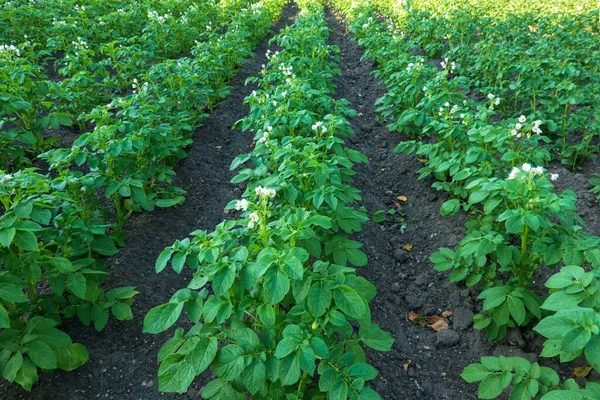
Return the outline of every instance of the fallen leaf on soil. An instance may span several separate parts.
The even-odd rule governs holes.
[[[453,315],[453,312],[451,311],[444,311],[441,315],[442,317],[447,318]]]
[[[407,372],[408,372],[409,367],[412,362],[411,360],[408,360],[408,362],[403,364],[404,371]]]
[[[427,318],[427,322],[431,328],[437,332],[448,329],[449,327],[447,323],[445,321],[443,317],[435,316],[431,316]]]
[[[410,243],[406,244],[402,247],[403,250],[408,251],[412,251],[413,245]]]
[[[591,365],[586,367],[578,367],[574,368],[574,376],[579,377],[585,377],[589,374],[592,369]]]
[[[378,151],[382,151],[386,150],[382,147],[381,147],[376,150]]]
[[[427,326],[427,322],[425,318],[424,318],[419,314],[412,311],[409,311],[408,316],[409,320],[415,323],[417,323],[423,328]]]
[[[217,147],[215,148],[220,150],[224,147],[222,146],[216,146]]]
[[[397,196],[397,199],[403,202],[406,202],[408,200],[406,196]]]
[[[397,202],[394,202],[394,207],[397,208],[402,208],[401,204]]]

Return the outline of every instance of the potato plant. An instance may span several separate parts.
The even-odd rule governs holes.
[[[583,353],[593,367],[599,353],[596,343],[598,313],[595,308],[595,271],[600,268],[600,238],[588,234],[575,206],[576,197],[572,191],[555,194],[553,183],[559,176],[543,167],[552,157],[545,144],[551,142],[543,131],[556,131],[552,120],[534,119],[537,115],[549,115],[535,108],[544,90],[522,95],[533,96],[531,113],[512,114],[507,93],[494,86],[481,86],[484,95],[477,99],[464,95],[473,89],[474,84],[457,49],[447,54],[440,37],[422,35],[420,30],[427,25],[438,34],[436,22],[430,22],[421,11],[409,7],[391,12],[400,26],[382,24],[372,8],[356,3],[352,7],[336,2],[351,18],[350,28],[365,48],[366,55],[377,63],[379,77],[388,88],[388,93],[378,101],[380,114],[390,122],[390,129],[400,131],[416,139],[402,142],[395,151],[420,155],[424,164],[419,177],[433,176],[437,180],[432,187],[447,192],[451,199],[444,203],[441,210],[442,215],[453,215],[462,208],[473,215],[466,225],[466,235],[454,250],[444,248],[432,255],[431,260],[438,271],[450,271],[450,281],[464,281],[467,286],[480,285],[483,313],[474,316],[475,328],[485,330],[490,340],[502,339],[509,327],[530,327],[547,338],[541,357],[559,356],[562,362],[569,362]],[[463,376],[468,382],[480,382],[479,394],[480,398],[495,398],[512,385],[511,398],[593,398],[599,387],[592,382],[582,389],[571,379],[561,386],[557,375],[519,358],[498,358],[484,357],[481,364],[474,364],[465,369]],[[531,289],[533,277],[539,268],[568,265],[546,282],[551,295],[542,297]],[[410,50],[424,43],[427,54],[448,55],[437,65],[429,63],[427,57]],[[560,103],[563,93],[557,91],[554,96]]]
[[[202,397],[215,399],[252,398],[300,398],[371,399],[380,397],[364,383],[375,377],[378,372],[366,362],[362,344],[377,350],[390,350],[393,339],[370,320],[369,301],[376,295],[373,285],[357,275],[349,265],[364,266],[368,261],[360,249],[363,244],[349,239],[346,234],[360,230],[367,217],[363,212],[352,207],[352,202],[360,199],[358,191],[350,186],[353,164],[366,161],[364,155],[343,147],[343,137],[352,134],[345,117],[355,114],[344,100],[331,99],[332,77],[339,73],[335,63],[337,48],[327,45],[328,30],[320,6],[304,4],[294,25],[283,30],[276,39],[282,50],[268,55],[270,62],[253,81],[261,88],[246,99],[251,108],[249,116],[238,123],[240,127],[255,131],[256,147],[251,154],[240,155],[233,161],[232,170],[251,162],[251,167],[241,169],[232,182],[248,184],[242,200],[233,200],[227,207],[243,213],[239,218],[220,223],[213,232],[200,231],[164,250],[155,264],[158,273],[170,262],[174,270],[179,273],[187,264],[194,272],[194,278],[187,287],[176,292],[168,303],[155,307],[145,316],[145,332],[159,333],[174,325],[185,308],[188,319],[195,325],[189,330],[178,328],[159,353],[159,391],[184,392],[196,376],[210,367],[215,377],[203,390]]]
[[[0,170],[0,200],[3,214],[0,218],[0,371],[4,378],[29,390],[38,379],[38,368],[48,372],[56,369],[73,370],[87,361],[87,351],[83,345],[74,342],[59,328],[64,318],[75,317],[101,331],[106,325],[111,312],[119,321],[133,318],[130,306],[137,291],[132,287],[114,288],[105,292],[100,286],[108,272],[99,257],[115,255],[123,244],[122,225],[128,213],[179,204],[183,201],[183,190],[160,185],[171,181],[175,163],[184,157],[190,134],[206,115],[204,110],[226,95],[228,82],[259,40],[263,37],[281,9],[281,2],[275,1],[244,8],[245,2],[232,2],[230,11],[223,15],[233,18],[231,28],[222,34],[212,32],[205,42],[198,42],[193,51],[194,59],[183,58],[156,64],[145,73],[145,82],[137,83],[133,94],[97,108],[90,113],[96,124],[94,131],[82,134],[70,149],[53,149],[41,155],[54,171],[43,176],[33,168],[22,168],[14,172]],[[100,192],[115,202],[117,221],[113,224],[107,211],[101,207],[96,196]],[[10,47],[7,60],[13,60],[19,50]],[[83,39],[75,45],[79,51],[88,50]],[[189,12],[200,13],[192,7]]]

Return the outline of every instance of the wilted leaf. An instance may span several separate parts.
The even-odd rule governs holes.
[[[448,329],[448,325],[445,321],[443,317],[435,316],[431,316],[427,318],[427,322],[430,327],[437,332]]]
[[[408,371],[409,367],[412,362],[411,360],[408,360],[408,362],[403,364],[404,371],[408,373]]]
[[[411,252],[413,248],[413,245],[410,243],[405,244],[402,248],[403,250]]]
[[[442,317],[447,318],[453,315],[453,312],[451,311],[444,311],[441,315]]]
[[[574,368],[574,376],[579,377],[585,377],[589,374],[592,369],[592,367],[591,366],[588,366],[584,367],[578,367]]]
[[[406,202],[408,200],[406,196],[397,196],[397,198],[399,201]]]
[[[427,325],[427,320],[419,314],[412,311],[409,311],[408,316],[409,320],[420,325],[422,327],[426,327]]]

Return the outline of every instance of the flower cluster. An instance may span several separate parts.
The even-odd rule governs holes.
[[[10,174],[4,174],[0,175],[0,184],[4,184],[9,181],[13,179],[13,176]]]
[[[235,209],[239,211],[245,211],[248,209],[249,203],[246,199],[241,199],[243,200],[238,200],[235,205]]]
[[[414,71],[420,71],[424,65],[424,61],[425,61],[422,57],[416,64],[414,63],[409,63],[406,68],[406,71],[410,73]]]
[[[271,133],[273,129],[272,126],[268,126],[264,132],[262,137],[259,139],[259,143],[261,143],[267,145],[268,145],[268,140],[270,136],[270,131]]]
[[[451,117],[458,111],[458,107],[457,105],[453,105],[451,106],[449,102],[444,103],[444,107],[440,107],[438,113],[439,116],[441,117],[446,110],[447,109],[450,116]],[[463,118],[462,114],[461,113],[461,118]]]
[[[259,185],[255,189],[255,193],[260,196],[267,198],[274,198],[276,195],[276,190],[274,189],[270,189],[263,187]]]
[[[521,115],[518,119],[519,122],[514,125],[514,129],[511,130],[511,135],[519,139],[522,137],[521,131],[523,128],[523,124],[526,122],[527,118],[523,115]],[[538,127],[542,124],[542,120],[537,120],[532,124],[534,124],[531,130],[533,133],[537,134],[541,134],[542,132],[540,128]],[[531,137],[531,133],[526,134],[527,138]]]
[[[491,101],[493,105],[499,105],[501,100],[500,98],[491,93],[490,92],[487,96],[487,98]]]
[[[312,130],[313,130],[318,133],[326,133],[328,130],[326,126],[324,126],[322,121],[319,121],[312,125]]]
[[[525,163],[520,167],[514,167],[507,178],[507,180],[512,180],[518,177],[522,179],[532,176],[540,176],[544,175],[544,168],[540,166],[532,167],[530,163]],[[560,175],[551,173],[549,176],[550,180],[556,181]]]
[[[8,53],[6,54],[12,53],[16,55],[17,57],[20,56],[20,52],[18,48],[13,45],[0,45],[0,53]]]
[[[449,69],[453,73],[456,67],[456,63],[453,61],[449,63],[449,59],[445,57],[444,61],[441,62],[441,65],[444,70],[448,70]]]
[[[156,21],[160,24],[164,24],[168,18],[169,16],[168,14],[160,15],[155,11],[148,11],[148,13],[147,15],[149,20],[152,21]]]
[[[285,76],[293,76],[291,77],[295,78],[295,76],[292,71],[293,69],[294,68],[290,65],[288,68],[285,64],[281,63],[278,68]]]
[[[252,212],[249,217],[248,228],[253,229],[255,226],[256,222],[258,222],[260,218],[258,214],[256,212]]]
[[[134,90],[134,92],[138,91],[140,92],[148,89],[149,85],[149,83],[148,82],[144,82],[141,86],[136,78],[135,77],[133,81],[132,87]]]

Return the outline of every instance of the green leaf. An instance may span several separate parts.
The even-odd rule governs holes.
[[[440,210],[440,214],[443,216],[449,216],[454,215],[459,211],[460,207],[460,201],[457,199],[452,199],[443,203]]]
[[[471,383],[481,381],[492,373],[483,365],[478,363],[474,363],[467,366],[460,375],[466,382]]]
[[[117,254],[118,250],[113,239],[108,236],[102,235],[100,236],[95,236],[94,240],[90,243],[90,247],[96,252],[102,255],[107,256],[111,256]]]
[[[183,309],[184,303],[167,303],[151,309],[145,317],[143,331],[146,333],[156,334],[162,332],[172,326],[178,319]]]
[[[23,289],[13,284],[4,284],[0,286],[0,298],[8,302],[13,303],[19,303],[28,302],[29,300],[23,292]]]
[[[266,327],[270,327],[274,325],[275,321],[275,315],[273,307],[269,305],[262,304],[257,307],[257,314],[261,323],[265,325]]]
[[[220,379],[216,379],[208,383],[204,389],[202,393],[202,398],[207,399],[209,398],[213,400],[237,400],[246,399],[246,397],[234,389],[232,385]]]
[[[543,319],[535,326],[534,330],[540,334],[548,338],[560,338],[564,336],[564,334],[573,328],[573,325],[568,318],[558,315],[553,315]]]
[[[191,362],[194,368],[195,374],[198,375],[208,368],[215,358],[218,350],[218,339],[215,337],[208,338],[203,336],[192,351],[190,355]]]
[[[77,271],[71,262],[71,261],[66,258],[60,257],[54,257],[50,259],[49,258],[49,263],[53,266],[61,273],[71,273]]]
[[[526,317],[526,313],[525,308],[523,302],[519,298],[512,296],[507,296],[507,302],[510,313],[515,322],[520,325],[523,323]]]
[[[244,350],[239,346],[234,344],[223,347],[218,353],[214,361],[212,368],[213,371],[218,377],[227,381],[237,378],[243,371],[245,365]]]
[[[108,321],[109,317],[109,311],[105,308],[99,304],[94,304],[91,311],[91,318],[94,322],[94,327],[97,331],[101,331],[106,325]]]
[[[271,268],[266,274],[266,279],[264,283],[264,295],[265,301],[272,305],[279,303],[285,296],[288,292],[290,288],[289,278],[281,269],[277,268]]]
[[[576,352],[585,348],[591,338],[591,331],[581,326],[577,326],[566,332],[561,343],[562,347],[562,351],[567,352]]]
[[[264,389],[266,382],[266,367],[264,363],[256,359],[253,359],[251,364],[245,369],[242,377],[244,385],[250,393],[250,394],[255,395],[260,391]]]
[[[178,274],[182,271],[185,265],[185,263],[187,259],[187,253],[183,251],[181,251],[176,253],[172,260],[172,267],[174,271]]]
[[[394,340],[389,333],[384,331],[376,324],[370,324],[367,330],[362,324],[359,332],[359,336],[361,341],[367,346],[375,350],[382,351],[389,351],[393,344]]]
[[[23,364],[23,357],[21,352],[18,351],[12,355],[12,356],[5,365],[2,371],[2,376],[10,382],[14,381],[18,371],[20,370]]]
[[[36,235],[29,231],[17,229],[15,236],[15,244],[21,249],[27,251],[39,252],[38,244]]]
[[[286,357],[280,361],[279,368],[279,375],[280,381],[282,385],[293,385],[300,379],[301,371],[298,358],[296,354],[291,354]]]
[[[190,361],[186,358],[181,358],[182,356],[178,354],[174,354],[167,357],[160,365],[158,373],[158,390],[162,392],[177,392],[181,393],[185,392],[195,377],[194,369]]]
[[[315,282],[312,286],[309,292],[308,297],[308,306],[310,310],[311,310],[315,317],[319,317],[323,315],[329,307],[331,303],[332,295],[331,290],[326,287],[322,282]]]
[[[291,279],[297,280],[301,280],[303,276],[304,272],[304,267],[302,262],[298,258],[288,252],[284,257],[283,261],[286,266],[286,271],[288,275]]]
[[[333,295],[336,305],[345,313],[351,317],[359,319],[365,316],[367,310],[366,309],[365,304],[361,296],[352,288],[346,285],[341,285],[333,291]]]
[[[78,272],[67,277],[67,283],[66,287],[74,294],[81,299],[85,299],[87,290],[86,279],[81,273]]]
[[[174,251],[175,250],[169,249],[167,248],[161,252],[157,260],[155,265],[155,269],[156,273],[159,273],[164,270]]]
[[[133,318],[131,307],[129,304],[125,303],[118,302],[113,305],[111,309],[112,313],[115,317],[116,318],[121,321],[126,320],[132,320]]]
[[[372,366],[366,363],[358,363],[350,366],[348,370],[349,376],[355,379],[359,379],[370,380],[374,379],[378,373],[376,369]]]
[[[600,249],[592,249],[590,250],[586,250],[584,253],[587,260],[596,270],[600,269]],[[1,232],[0,235],[1,237]]]
[[[34,363],[28,359],[24,359],[22,367],[20,368],[15,377],[15,382],[22,386],[27,391],[31,390],[33,384],[39,380],[36,367]]]
[[[284,337],[277,345],[275,355],[276,357],[281,359],[284,358],[290,354],[295,351],[299,344],[299,340],[294,337]]]
[[[506,386],[504,384],[503,374],[495,373],[497,374],[490,375],[484,378],[481,382],[478,391],[478,397],[481,399],[494,399],[500,395]]]
[[[224,296],[231,287],[235,279],[236,273],[236,268],[234,264],[229,264],[218,270],[214,276],[212,284],[213,289],[216,296]]]
[[[34,341],[27,343],[28,350],[26,352],[30,359],[39,367],[43,369],[47,369],[51,370],[57,368],[57,359],[55,354],[51,348],[47,344],[43,342],[38,340],[34,340]]]
[[[0,304],[0,329],[10,329],[10,320],[8,312],[2,304]]]
[[[579,294],[570,294],[566,292],[560,291],[552,294],[547,298],[541,306],[542,309],[553,311],[567,310],[575,308],[582,300],[582,296]]]
[[[372,389],[368,387],[365,387],[360,390],[358,400],[381,400],[381,398],[377,392],[376,392]]]
[[[348,386],[346,382],[344,381],[339,381],[334,383],[332,387],[328,393],[328,400],[346,400],[348,395]]]
[[[14,238],[16,233],[16,229],[11,227],[5,227],[1,229],[0,230],[0,245],[4,246],[5,247],[9,247],[11,244]]]

